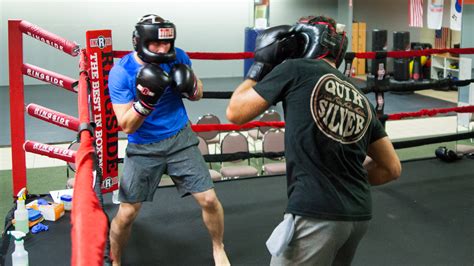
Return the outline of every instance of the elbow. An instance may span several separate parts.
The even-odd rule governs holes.
[[[125,128],[122,128],[122,130],[125,134],[130,135],[128,134],[132,134],[136,131],[134,130],[129,129]]]
[[[129,126],[126,125],[128,124],[123,123],[119,123],[120,128],[121,126],[122,132],[123,132],[128,135],[128,134],[132,134],[135,133],[136,129]]]
[[[245,123],[243,120],[241,115],[238,115],[238,113],[234,111],[229,107],[228,107],[226,111],[226,116],[228,120],[232,123],[236,124],[241,125]]]
[[[401,164],[398,160],[397,163],[395,163],[388,169],[390,174],[391,180],[395,180],[399,178],[401,174],[402,169]]]
[[[127,134],[132,134],[136,131],[129,128],[123,127],[122,127],[122,131]]]

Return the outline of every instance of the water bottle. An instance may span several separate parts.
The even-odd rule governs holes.
[[[18,231],[22,232],[26,234],[29,232],[28,212],[25,206],[25,201],[22,199],[18,198],[17,201],[17,208],[14,212],[15,224],[15,230]]]
[[[24,246],[24,242],[23,240],[26,235],[25,233],[18,231],[9,231],[9,234],[13,236],[15,240],[15,249],[13,253],[12,254],[12,266],[28,266],[29,263],[28,258],[28,253],[25,249]]]

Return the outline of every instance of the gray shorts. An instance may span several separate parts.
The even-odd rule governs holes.
[[[333,221],[323,220],[295,215],[295,231],[292,239],[285,251],[278,257],[272,256],[270,265],[274,266],[287,265],[350,265],[358,245],[368,228],[369,221]]]
[[[163,174],[168,174],[176,185],[179,192],[183,197],[192,193],[204,192],[214,187],[206,164],[198,148],[198,140],[195,134],[188,125],[187,125],[174,136],[155,143],[145,144],[140,144],[128,143],[126,150],[126,154],[124,161],[123,175],[120,181],[119,201],[123,202],[132,203],[147,201],[152,201],[155,191],[158,187]]]

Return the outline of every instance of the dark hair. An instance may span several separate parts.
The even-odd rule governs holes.
[[[335,31],[336,29],[336,22],[333,18],[325,16],[306,16],[308,17],[303,17],[298,21],[306,21],[306,23],[310,24],[315,23],[322,22],[330,24]]]

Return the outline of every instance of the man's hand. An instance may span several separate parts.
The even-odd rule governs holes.
[[[158,65],[152,64],[147,64],[141,68],[136,77],[136,92],[138,99],[133,105],[134,110],[141,116],[147,116],[154,110],[157,103],[167,87],[171,84],[171,80],[167,73],[162,70]]]
[[[170,73],[171,79],[171,86],[174,90],[183,95],[190,100],[194,100],[198,98],[199,91],[198,80],[195,75],[192,69],[188,66],[184,64],[177,64],[173,66],[173,67]]]

